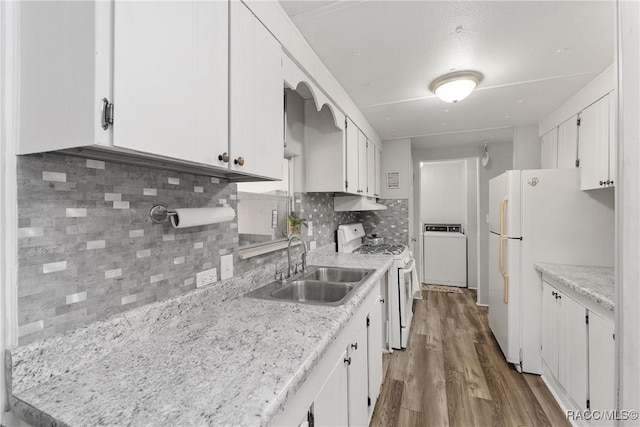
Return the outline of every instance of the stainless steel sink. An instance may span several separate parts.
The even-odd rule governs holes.
[[[246,294],[247,297],[277,301],[300,303],[305,304],[338,306],[344,304],[354,295],[356,290],[374,270],[333,267],[325,267],[311,266],[306,273],[299,274],[286,281],[277,280]]]
[[[333,267],[317,267],[316,269],[307,273],[303,277],[306,279],[316,280],[328,282],[353,283],[360,282],[370,274],[371,270]]]
[[[343,283],[334,283],[311,280],[297,280],[270,294],[272,298],[278,299],[304,302],[335,303],[341,301],[350,291],[354,289],[354,285]]]

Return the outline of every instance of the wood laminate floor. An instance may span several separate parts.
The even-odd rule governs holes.
[[[520,374],[506,362],[488,326],[487,308],[476,306],[476,291],[464,289],[462,293],[449,293],[422,291],[424,299],[415,301],[413,322],[407,349],[396,351],[384,357],[385,378],[370,426],[382,427],[403,426],[483,426],[570,426],[564,414],[540,378],[536,375]]]

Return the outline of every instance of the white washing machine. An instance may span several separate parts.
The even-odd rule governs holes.
[[[461,224],[424,224],[423,231],[423,261],[422,265],[423,283],[430,284],[463,287],[467,287],[467,238],[462,232]]]

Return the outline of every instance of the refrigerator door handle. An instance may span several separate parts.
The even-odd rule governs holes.
[[[500,226],[499,249],[499,271],[503,278],[503,302],[508,305],[509,293],[509,284],[508,275],[505,270],[504,265],[504,244],[507,239],[504,235],[505,229],[505,225],[506,207],[509,199],[505,197],[501,202],[500,209]]]
[[[505,232],[505,225],[506,207],[508,202],[508,198],[505,197],[501,202],[500,207],[500,236],[504,236]]]

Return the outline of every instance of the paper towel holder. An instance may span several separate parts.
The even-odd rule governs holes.
[[[159,224],[167,220],[171,216],[177,215],[177,212],[174,210],[168,210],[165,206],[161,205],[154,205],[151,209],[149,213],[151,219],[153,223]]]

